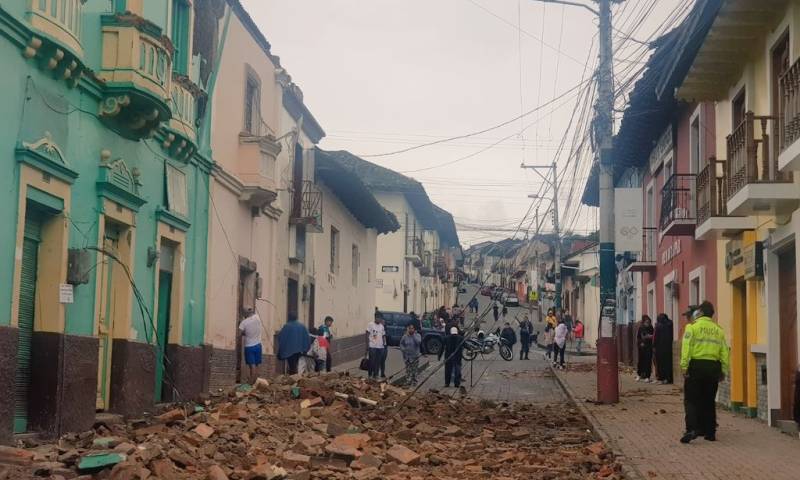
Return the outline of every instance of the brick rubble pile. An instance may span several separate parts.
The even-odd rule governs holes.
[[[54,444],[29,444],[24,448],[0,447],[0,480],[20,479],[205,480],[354,479],[358,480],[489,479],[621,479],[620,468],[607,448],[594,437],[580,413],[567,404],[547,406],[513,405],[454,398],[435,392],[417,394],[404,404],[409,392],[388,385],[372,383],[342,373],[304,378],[280,377],[270,382],[260,379],[251,391],[236,390],[196,403],[173,405],[160,415],[149,419],[98,423],[93,431],[65,436]]]

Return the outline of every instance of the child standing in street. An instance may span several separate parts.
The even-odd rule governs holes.
[[[409,324],[403,337],[401,338],[399,346],[402,353],[405,365],[406,377],[406,386],[415,386],[417,383],[417,375],[419,367],[419,359],[421,355],[421,346],[422,340],[421,335],[417,332],[414,324]]]

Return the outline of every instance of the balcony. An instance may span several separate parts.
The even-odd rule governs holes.
[[[174,158],[185,161],[197,150],[197,109],[198,99],[205,95],[203,91],[186,77],[173,73],[170,101],[172,116],[164,131],[164,140],[162,147]]]
[[[290,219],[290,223],[294,225],[301,225],[305,226],[307,232],[318,233],[323,233],[322,214],[322,192],[312,181],[303,181],[299,189],[294,192],[295,198],[293,209]]]
[[[781,149],[778,161],[778,167],[781,172],[795,171],[800,170],[800,137],[800,61],[798,59],[780,79],[780,97],[783,101],[783,117],[780,131],[781,137],[780,141]]]
[[[693,235],[696,223],[694,195],[695,175],[691,174],[674,174],[666,182],[662,190],[662,195],[660,225],[661,235],[678,236]]]
[[[696,209],[697,225],[694,236],[698,240],[708,240],[719,239],[734,236],[746,230],[751,230],[755,228],[756,221],[755,217],[737,216],[729,216],[727,210],[727,162],[723,160],[718,160],[712,157],[704,169],[696,177]]]
[[[789,213],[796,208],[800,197],[792,179],[792,174],[781,173],[778,169],[777,155],[773,154],[774,140],[769,136],[770,124],[775,127],[775,132],[779,130],[776,117],[756,116],[751,112],[747,112],[744,119],[727,138],[727,148],[729,163],[727,170],[728,193],[727,208],[730,215],[772,215]]]
[[[56,78],[65,80],[70,87],[75,87],[84,70],[83,60],[84,52],[80,41],[82,17],[84,0],[29,0],[26,16],[34,32],[23,49],[24,58],[32,59],[38,56],[42,60],[39,64],[42,69],[52,71]]]
[[[423,244],[421,238],[412,237],[407,238],[406,246],[405,259],[413,262],[415,266],[419,267],[423,265],[422,258]]]
[[[105,91],[100,110],[100,118],[116,123],[121,134],[135,140],[148,137],[164,122],[169,121],[173,115],[169,104],[172,91],[172,56],[173,48],[169,40],[163,36],[160,28],[133,14],[102,16],[103,50],[102,67],[98,75],[105,83]]]
[[[628,271],[635,272],[655,272],[657,265],[657,235],[658,229],[655,227],[644,227],[643,230],[642,241],[643,239],[642,251],[637,254],[635,260],[628,267]]]
[[[281,146],[273,135],[261,136],[240,135],[237,162],[237,176],[244,185],[240,200],[262,209],[273,202],[278,197],[278,191],[275,168],[277,157],[281,150]]]

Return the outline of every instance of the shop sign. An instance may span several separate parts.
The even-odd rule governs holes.
[[[763,263],[763,242],[757,242],[744,246],[740,240],[728,241],[726,248],[726,257],[725,261],[727,274],[727,279],[729,282],[741,279],[748,280],[758,278],[762,278],[764,274]]]
[[[662,252],[662,265],[666,265],[668,263],[680,254],[682,250],[681,239],[676,239],[667,249]]]

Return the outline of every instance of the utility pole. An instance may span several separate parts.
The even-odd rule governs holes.
[[[555,305],[556,315],[560,314],[562,305],[561,296],[562,291],[561,276],[561,246],[558,203],[558,188],[557,163],[554,161],[552,165],[522,165],[521,168],[526,169],[531,169],[541,176],[545,182],[551,186],[553,191],[553,224],[555,235],[555,259],[554,263],[555,283],[556,290],[555,297]],[[538,169],[550,169],[552,172],[552,180],[540,173]],[[536,194],[527,196],[533,199],[539,198]]]
[[[610,404],[619,402],[619,380],[617,344],[615,336],[616,324],[616,288],[617,278],[614,238],[615,234],[614,215],[614,173],[612,153],[614,90],[612,69],[613,63],[611,0],[599,0],[599,40],[598,102],[596,114],[596,138],[600,146],[599,159],[600,172],[599,176],[600,264],[600,288],[601,306],[600,333],[597,345],[597,400],[601,403]]]
[[[616,273],[614,235],[614,173],[612,152],[614,91],[613,69],[612,22],[611,3],[620,3],[624,0],[595,0],[598,6],[597,10],[583,3],[569,0],[536,0],[541,2],[575,6],[588,10],[599,18],[599,66],[597,71],[598,99],[595,110],[595,126],[594,133],[596,142],[599,146],[599,211],[600,230],[599,234],[600,262],[600,329],[597,345],[597,401],[606,404],[619,402],[619,380],[617,348],[615,335],[616,325]],[[557,301],[560,305],[560,256],[557,250]]]

